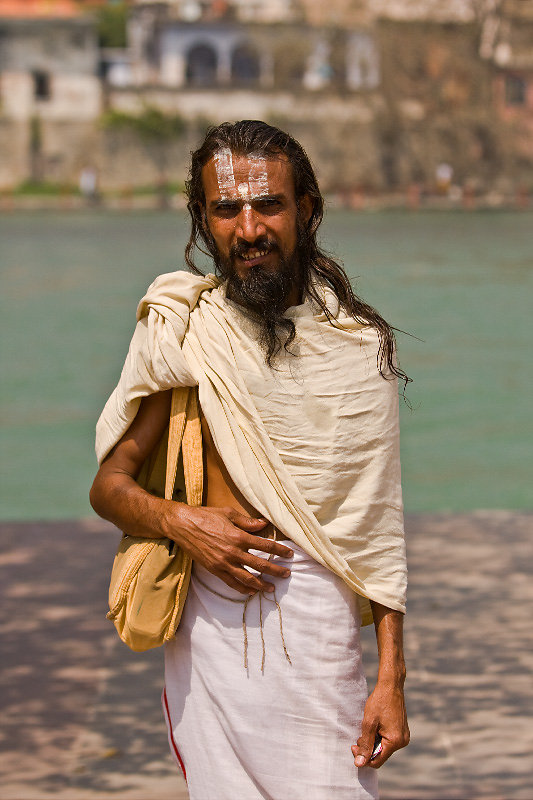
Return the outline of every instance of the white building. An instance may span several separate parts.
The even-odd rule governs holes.
[[[94,20],[86,16],[65,17],[32,17],[2,16],[2,8],[0,4],[0,97],[2,116],[13,119],[26,120],[37,116],[44,120],[93,120],[101,113],[101,89],[98,74],[99,52]]]

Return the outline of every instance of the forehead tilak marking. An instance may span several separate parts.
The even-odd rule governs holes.
[[[237,189],[239,196],[245,201],[244,205],[245,209],[250,207],[250,201],[254,199],[250,191],[250,187],[248,183],[243,182],[238,184]]]
[[[250,155],[248,158],[250,165],[248,177],[248,183],[244,182],[240,183],[237,187],[237,191],[243,200],[246,200],[245,208],[249,206],[249,202],[269,194],[270,192],[265,158],[261,156]]]
[[[235,188],[235,179],[233,167],[232,153],[230,147],[225,147],[214,153],[214,160],[218,186],[221,195],[224,199],[230,191]]]
[[[247,213],[251,211],[252,208],[251,203],[255,198],[251,195],[249,183],[238,183],[237,191],[240,196],[244,202],[243,204],[243,208]]]
[[[254,196],[268,195],[270,192],[268,181],[268,177],[265,158],[257,155],[250,155],[249,160],[251,163],[249,174],[249,185],[251,194]]]
[[[229,192],[236,189],[241,197],[249,201],[270,193],[267,173],[266,160],[263,156],[251,154],[248,158],[250,165],[248,177],[248,183],[242,182],[236,188],[236,183],[233,165],[232,151],[229,147],[225,147],[214,153],[214,158],[218,187],[222,197],[226,198]]]

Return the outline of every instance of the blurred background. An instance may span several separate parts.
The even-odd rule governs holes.
[[[373,203],[377,195],[397,195],[414,207],[431,197],[459,204],[526,205],[533,178],[532,108],[533,14],[531,0],[332,0],[166,0],[115,2],[103,0],[0,0],[1,69],[0,184],[5,205],[25,194],[61,192],[64,200],[77,191],[89,199],[101,194],[106,203],[126,202],[157,186],[170,193],[182,185],[188,168],[188,153],[208,125],[227,119],[260,118],[286,128],[302,139],[318,169],[323,190],[339,194],[343,204],[359,208]]]
[[[321,244],[343,263],[358,293],[396,326],[402,366],[413,379],[401,401],[403,478],[412,589],[405,637],[411,672],[412,746],[383,771],[383,798],[531,799],[531,734],[527,644],[533,464],[531,306],[533,283],[533,0],[188,0],[149,1],[0,0],[0,128],[1,386],[0,584],[6,616],[2,626],[6,682],[0,772],[6,800],[187,797],[167,752],[157,696],[162,684],[160,653],[131,656],[105,620],[107,582],[118,533],[92,515],[87,494],[96,467],[93,446],[95,420],[117,381],[134,325],[135,306],[156,274],[182,268],[189,227],[183,191],[190,155],[210,124],[254,117],[286,129],[302,142],[314,164],[327,202]],[[376,660],[368,638],[368,673],[372,681]],[[496,740],[503,758],[491,760]]]

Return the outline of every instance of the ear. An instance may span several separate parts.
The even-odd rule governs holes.
[[[299,198],[298,202],[299,212],[302,219],[306,225],[308,224],[312,214],[313,210],[313,204],[309,194],[306,193]]]

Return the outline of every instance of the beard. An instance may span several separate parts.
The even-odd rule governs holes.
[[[212,251],[217,272],[226,280],[226,297],[239,305],[257,326],[258,342],[263,352],[268,366],[272,366],[272,359],[283,349],[287,350],[295,337],[295,328],[293,320],[284,316],[289,295],[296,285],[303,289],[304,275],[309,273],[305,266],[308,260],[306,232],[298,219],[297,243],[293,252],[284,255],[275,241],[266,236],[260,236],[251,245],[241,242],[232,247],[228,258],[223,258],[214,246]],[[274,252],[278,254],[278,267],[274,270],[258,265],[249,268],[245,277],[241,278],[235,269],[235,258],[244,256],[252,250]]]

